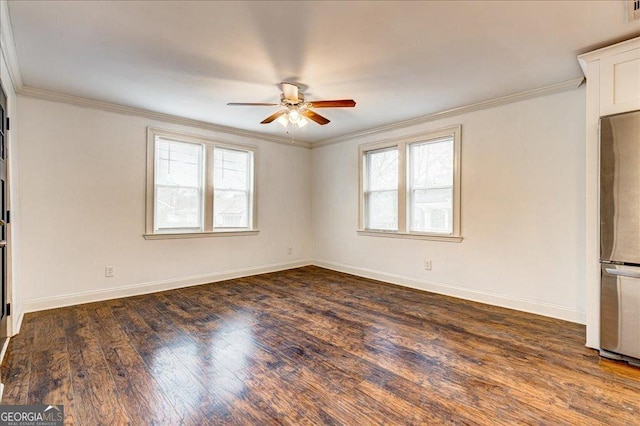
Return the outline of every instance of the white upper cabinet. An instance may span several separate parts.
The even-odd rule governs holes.
[[[632,50],[627,51],[610,56],[601,59],[600,88],[600,115],[603,116],[625,112],[629,111],[640,110],[640,47]]]
[[[578,56],[579,60],[587,79],[587,85],[599,92],[599,100],[598,105],[593,105],[598,112],[598,116],[604,116],[632,111],[640,110],[640,37]]]

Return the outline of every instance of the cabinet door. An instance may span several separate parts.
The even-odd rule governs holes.
[[[600,115],[603,116],[637,110],[640,110],[640,49],[634,49],[601,59],[600,70],[601,68],[600,81]]]

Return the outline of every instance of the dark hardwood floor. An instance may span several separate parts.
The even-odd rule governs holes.
[[[26,314],[21,333],[12,339],[1,370],[5,404],[45,403],[65,405],[66,423],[87,425],[258,424],[561,424],[640,424],[640,369],[599,358],[596,352],[584,347],[584,327],[572,323],[403,288],[313,267],[304,268],[147,295]]]

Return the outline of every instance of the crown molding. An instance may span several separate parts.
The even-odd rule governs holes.
[[[311,147],[312,149],[334,144],[342,143],[376,134],[403,129],[438,120],[484,109],[550,94],[557,93],[578,88],[583,82],[585,78],[577,78],[571,80],[550,85],[522,92],[464,106],[415,118],[394,123],[325,140],[313,143]]]
[[[247,137],[270,142],[288,145],[292,145],[290,139],[215,124],[139,108],[90,99],[23,85],[15,91],[19,95],[107,111],[147,118],[170,123],[230,134],[241,137]],[[311,149],[334,144],[342,143],[376,134],[403,129],[438,120],[488,108],[578,88],[584,82],[584,78],[575,79],[485,101],[390,124],[317,142],[309,142],[297,141],[292,146]]]
[[[15,91],[17,91],[23,87],[23,82],[22,75],[17,57],[17,54],[15,45],[8,6],[7,0],[2,0],[0,3],[0,48],[3,52],[6,64],[9,71],[10,78]]]
[[[154,120],[228,134],[240,137],[244,137],[302,148],[310,148],[311,144],[307,142],[297,141],[293,145],[290,139],[230,127],[193,119],[186,118],[164,113],[156,112],[140,108],[128,106],[90,99],[32,87],[23,85],[20,89],[15,91],[18,95],[79,106],[111,112],[134,116],[142,117]]]

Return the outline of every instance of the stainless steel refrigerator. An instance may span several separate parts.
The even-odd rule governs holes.
[[[610,358],[621,359],[640,366],[640,111],[601,118],[600,125],[600,250],[601,272],[601,318],[600,337],[601,355]]]

